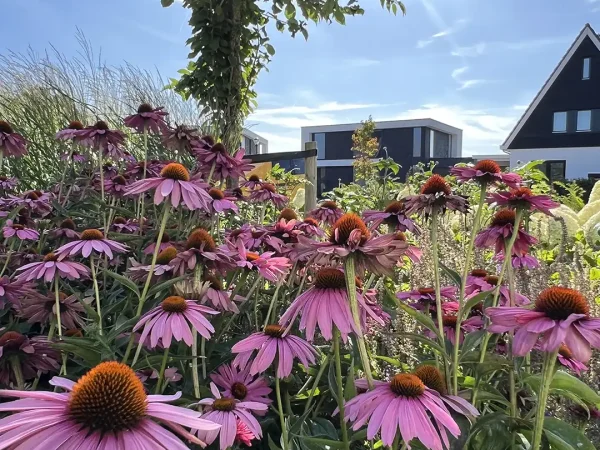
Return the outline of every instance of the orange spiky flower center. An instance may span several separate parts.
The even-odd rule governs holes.
[[[81,234],[81,239],[84,240],[100,240],[104,239],[104,235],[101,230],[95,229],[85,229]]]
[[[485,173],[497,174],[501,172],[501,168],[500,167],[495,161],[491,160],[480,160],[474,167],[475,169]]]
[[[471,271],[470,275],[474,277],[480,278],[484,278],[488,275],[487,271],[486,271],[482,269],[475,269]]]
[[[108,124],[104,121],[100,120],[95,123],[94,128],[98,130],[109,130],[109,128]]]
[[[162,178],[166,178],[181,181],[186,181],[186,182],[190,180],[190,176],[188,171],[182,164],[176,163],[169,163],[161,170],[160,175]]]
[[[177,255],[177,251],[173,246],[169,246],[164,249],[159,253],[157,257],[156,264],[163,265],[165,265],[172,261]]]
[[[535,303],[535,310],[543,312],[550,318],[554,320],[566,320],[572,314],[581,314],[588,316],[590,312],[590,306],[585,296],[576,290],[564,287],[552,287],[546,289],[540,293]]]
[[[334,201],[325,201],[320,204],[321,209],[322,208],[326,208],[329,209],[334,210],[338,209],[337,203]]]
[[[559,348],[559,354],[565,358],[572,359],[573,359],[573,355],[570,349],[565,344],[561,344],[561,345]]]
[[[14,131],[12,127],[8,122],[1,120],[0,121],[0,132],[3,133],[8,134],[12,134]]]
[[[286,221],[295,220],[298,218],[296,213],[293,209],[289,208],[285,208],[280,211],[280,214],[278,220],[285,219]]]
[[[244,400],[246,397],[248,393],[248,389],[245,384],[238,382],[236,382],[232,384],[231,389],[231,393],[234,398],[238,400]]]
[[[126,224],[127,222],[127,220],[125,218],[118,216],[113,220],[113,224]]]
[[[271,324],[273,325],[267,325],[264,329],[264,334],[265,334],[271,337],[281,338],[285,332],[285,327],[275,324]]]
[[[270,183],[266,183],[262,185],[262,188],[272,193],[276,193],[276,187],[272,184]]]
[[[489,284],[495,286],[497,286],[499,281],[499,277],[494,275],[489,275],[484,278],[484,280]]]
[[[64,220],[63,220],[60,225],[60,228],[75,230],[76,228],[76,226],[73,220],[69,218]]]
[[[70,121],[67,127],[67,129],[76,130],[82,130],[84,127],[83,123],[77,120],[72,120],[74,121]]]
[[[311,217],[308,217],[303,220],[303,221],[306,225],[307,224],[317,227],[319,226],[319,221]]]
[[[224,199],[225,196],[223,191],[217,188],[211,188],[208,192],[208,193],[212,198],[216,200],[220,200]]]
[[[203,229],[197,229],[190,234],[186,242],[186,249],[199,249],[203,248],[206,252],[213,252],[217,249],[213,237],[209,233],[209,232]]]
[[[384,212],[388,213],[397,214],[402,211],[404,210],[404,202],[402,201],[393,201],[385,208]]]
[[[39,200],[39,195],[34,191],[30,191],[32,192],[28,192],[25,196],[25,199],[35,200]]]
[[[163,311],[171,313],[182,313],[187,310],[188,306],[184,298],[179,296],[169,296],[161,302],[161,307]]]
[[[527,196],[532,196],[533,194],[532,190],[530,188],[524,187],[520,187],[516,189],[511,189],[511,193],[513,197],[522,198],[520,197]]]
[[[345,274],[341,270],[334,268],[322,268],[317,274],[316,279],[314,284],[315,288],[322,289],[346,289],[346,285]]]
[[[418,292],[423,295],[430,295],[435,293],[435,289],[433,288],[428,287],[426,288],[420,287],[422,288],[418,288]]]
[[[68,411],[73,420],[82,425],[90,432],[115,433],[133,428],[146,416],[147,406],[147,397],[142,383],[131,368],[127,365],[112,361],[99,364],[78,380],[71,393],[68,405]]]
[[[514,210],[505,208],[496,212],[491,221],[491,226],[502,227],[510,224],[514,225],[516,214]]]
[[[58,260],[58,256],[54,253],[49,253],[44,257],[43,261],[46,262],[53,262]]]
[[[218,411],[220,411],[229,412],[234,410],[236,405],[236,400],[233,398],[222,398],[218,399],[215,399],[212,408]]]
[[[425,385],[416,375],[405,373],[395,375],[391,380],[390,387],[392,392],[399,396],[414,398],[420,397],[425,391]]]
[[[0,348],[4,348],[4,354],[8,350],[18,350],[20,346],[24,343],[26,339],[24,335],[15,331],[6,331],[0,338]]]
[[[394,239],[398,241],[402,241],[405,242],[407,241],[407,237],[406,237],[405,233],[401,232],[396,232],[395,235]]]
[[[253,262],[259,259],[260,257],[261,256],[257,253],[251,252],[246,252],[246,260],[249,262]]]
[[[421,194],[438,194],[451,195],[451,189],[446,180],[441,175],[435,174],[428,179],[421,189]]]
[[[421,365],[415,369],[414,373],[423,383],[427,387],[438,392],[443,395],[446,393],[446,384],[443,376],[439,369],[434,366],[430,365]]]
[[[360,230],[360,243],[363,244],[369,239],[370,233],[367,227],[360,217],[353,213],[346,213],[339,219],[335,223],[332,228],[330,236],[330,241],[342,245],[347,244],[351,234],[355,230]]]
[[[138,108],[137,112],[140,114],[144,113],[148,113],[153,111],[153,107],[150,104],[146,103],[142,103]]]
[[[205,274],[203,277],[204,281],[209,283],[212,288],[216,290],[223,290],[223,286],[221,281],[216,277],[213,275],[209,274]]]

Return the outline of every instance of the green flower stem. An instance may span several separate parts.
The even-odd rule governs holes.
[[[17,385],[18,389],[20,390],[24,390],[25,386],[25,382],[22,371],[20,362],[17,356],[15,356],[11,358],[10,362]]]
[[[550,386],[554,376],[554,368],[557,360],[558,350],[550,353],[546,353],[545,358],[537,404],[537,409],[535,419],[531,450],[540,450],[541,446],[545,415],[546,405],[550,389]]]
[[[460,334],[461,330],[460,326],[463,318],[463,309],[465,302],[465,294],[467,278],[470,270],[474,249],[474,244],[475,238],[480,228],[482,214],[486,196],[487,183],[483,182],[481,185],[479,202],[477,211],[474,219],[468,246],[466,250],[464,266],[461,281],[459,299],[459,309],[457,314],[457,318],[455,342],[460,342]],[[458,395],[458,373],[459,351],[459,345],[455,345],[453,355],[452,376],[454,395]]]
[[[512,344],[514,336],[514,331],[510,331],[509,334],[508,341],[507,354],[510,365],[509,366],[509,394],[511,406],[511,413],[514,418],[518,416],[517,398],[515,376],[515,367],[512,349]],[[507,271],[509,283],[509,300],[511,308],[515,306],[516,291],[514,271],[511,263],[507,267]]]
[[[60,305],[59,282],[59,276],[57,271],[55,275],[54,283],[55,297],[55,303],[56,313],[55,311],[58,334],[59,338],[63,337],[62,336],[62,330],[60,309]]]
[[[9,263],[10,259],[12,255],[12,251],[14,246],[14,239],[11,239],[10,245],[8,250],[6,253],[6,259],[1,271],[0,272],[0,278],[4,273]],[[1,151],[0,153],[1,155]]]
[[[344,265],[345,271],[346,286],[353,318],[357,329],[361,331],[361,325],[357,297],[355,270],[355,261],[351,255],[346,258]],[[373,389],[374,384],[371,370],[369,357],[367,351],[364,338],[362,332],[356,336],[357,345],[361,359],[361,361],[369,389]]]
[[[169,346],[167,346],[164,351],[161,365],[158,379],[157,384],[155,390],[155,394],[157,395],[161,393],[161,385],[163,384],[164,376],[165,371],[168,360],[169,354]]]
[[[281,286],[284,280],[283,277],[276,283],[276,288],[270,303],[269,307],[264,324],[264,328],[270,323],[275,323],[276,319],[276,315],[277,307],[276,309],[277,300]]]
[[[201,347],[200,351],[202,367],[202,380],[206,380],[207,375],[206,356],[206,339],[203,337],[201,337]]]
[[[65,179],[66,173],[72,163],[72,156],[74,152],[75,148],[75,144],[73,142],[70,150],[67,161],[63,169],[59,186],[59,191],[58,193],[57,200],[60,204],[61,200],[61,197],[63,188],[63,184]]]
[[[147,171],[147,165],[148,143],[148,135],[147,130],[145,125],[143,131],[144,155],[143,179],[146,179]],[[138,211],[138,223],[140,226],[140,235],[142,232],[142,222],[144,215],[145,203],[143,194],[141,194],[140,199]]]
[[[0,151],[0,173],[2,173],[4,157],[4,152],[2,151]]]
[[[94,290],[96,298],[96,306],[98,318],[99,335],[103,336],[102,321],[102,314],[100,301],[100,297],[97,279],[95,264],[94,259],[92,255],[90,255],[90,265],[93,283]]]
[[[210,185],[212,178],[214,174],[214,171],[216,167],[216,158],[215,161],[213,161],[209,174],[208,178],[207,179],[207,183]]]
[[[192,375],[194,391],[194,395],[196,398],[200,398],[200,387],[198,371],[198,359],[197,336],[197,332],[193,329],[192,356]]]
[[[288,432],[286,427],[282,401],[280,385],[280,380],[276,375],[275,380],[276,395],[278,408],[278,413],[282,430],[283,450],[289,450]]]
[[[343,448],[346,450],[350,450],[350,444],[348,438],[348,433],[345,418],[345,409],[344,384],[342,374],[340,346],[340,333],[336,326],[334,328],[333,343],[335,358],[335,368],[337,387],[338,405],[339,409],[340,427],[342,435]]]
[[[304,412],[308,411],[313,400],[318,387],[318,385],[327,366],[332,355],[327,354],[324,359],[319,366],[319,370],[313,382],[305,408]]]

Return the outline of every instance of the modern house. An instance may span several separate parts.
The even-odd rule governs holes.
[[[459,162],[468,162],[472,159],[462,159],[462,130],[432,119],[418,119],[376,122],[375,136],[378,137],[380,149],[378,157],[390,156],[402,167],[399,176],[404,177],[413,166],[420,162],[438,161],[437,169],[442,173],[447,173],[449,167]],[[360,127],[360,123],[304,127],[300,130],[303,149],[306,142],[313,141],[317,143],[317,191],[319,195],[336,187],[341,183],[353,182],[353,167],[352,136],[355,130]]]
[[[543,168],[551,180],[583,178],[596,178],[600,176],[600,39],[590,25],[586,24],[569,49],[527,109],[501,147],[501,149],[510,155],[510,166],[514,167],[535,160],[545,160]]]
[[[246,128],[244,128],[242,134],[242,138],[241,147],[246,150],[246,155],[264,154],[268,152],[268,140]]]

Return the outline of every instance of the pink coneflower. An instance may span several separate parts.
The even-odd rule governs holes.
[[[453,195],[450,187],[445,179],[441,175],[433,174],[422,187],[420,194],[407,197],[405,201],[406,214],[418,213],[423,215],[427,218],[433,213],[443,213],[447,210],[466,212],[468,208],[467,200],[461,196]]]
[[[403,232],[394,232],[394,239],[399,241],[406,242],[408,246],[405,250],[405,256],[409,258],[413,263],[419,263],[423,255],[423,251],[419,248],[409,243],[406,236]],[[399,261],[397,265],[402,266],[404,261]]]
[[[178,125],[174,128],[163,131],[163,137],[162,139],[163,145],[171,150],[183,152],[184,151],[191,152],[192,148],[199,140],[199,136],[196,129],[188,127],[184,125]]]
[[[42,448],[49,450],[66,449],[92,450],[99,449],[123,450],[144,449],[183,449],[187,447],[177,435],[193,443],[203,446],[206,444],[182,427],[207,431],[219,430],[220,425],[200,418],[201,413],[166,403],[180,398],[181,394],[165,396],[161,395],[146,395],[143,385],[129,366],[115,362],[103,362],[92,369],[76,382],[64,378],[54,377],[50,383],[67,391],[62,393],[35,391],[0,391],[0,396],[18,398],[22,400],[0,404],[0,410],[15,413],[10,416],[0,420],[0,440],[7,446],[31,449]]]
[[[230,397],[240,401],[246,401],[262,403],[268,406],[273,402],[269,397],[272,392],[265,377],[251,375],[249,371],[249,366],[242,368],[238,368],[232,364],[224,364],[219,366],[216,372],[210,375],[211,380],[223,391],[223,397]]]
[[[81,130],[76,133],[76,141],[80,143],[84,146],[91,147],[102,152],[103,156],[109,156],[116,159],[121,159],[124,155],[122,148],[125,142],[125,134],[119,130],[111,130],[105,121],[99,120],[93,126],[89,126]]]
[[[254,436],[258,438],[262,438],[262,430],[260,425],[252,413],[265,413],[269,407],[263,403],[248,401],[239,401],[230,397],[222,397],[214,383],[210,383],[210,387],[214,398],[206,398],[201,400],[198,404],[204,406],[204,412],[201,417],[206,420],[214,422],[223,426],[218,430],[198,430],[198,437],[209,444],[213,442],[219,437],[219,450],[226,450],[234,445],[238,430],[237,421],[242,421]]]
[[[315,363],[316,352],[310,344],[299,337],[289,334],[285,334],[285,328],[279,325],[267,325],[263,332],[257,332],[237,343],[230,350],[237,354],[232,364],[238,367],[246,367],[250,361],[249,374],[254,375],[265,372],[274,362],[277,355],[277,368],[276,377],[285,378],[291,374],[294,359],[298,359],[303,365],[307,367]],[[257,354],[253,359],[256,350]]]
[[[463,167],[455,166],[450,169],[450,174],[457,177],[458,181],[465,182],[473,180],[481,184],[491,184],[504,183],[510,188],[518,188],[522,180],[518,174],[512,173],[502,173],[500,166],[494,160],[482,160],[474,165],[468,165]]]
[[[57,249],[55,253],[61,261],[69,256],[81,255],[86,258],[90,256],[94,252],[107,255],[109,259],[113,259],[113,252],[118,253],[123,253],[127,252],[127,247],[113,240],[107,239],[101,231],[96,229],[87,229],[82,232],[79,240],[75,240],[64,245]]]
[[[14,156],[15,157],[21,157],[27,154],[26,141],[20,134],[16,133],[8,122],[0,120],[0,151],[4,157]]]
[[[345,276],[341,270],[333,268],[323,268],[318,272],[313,286],[296,298],[280,319],[280,325],[287,326],[294,322],[297,317],[301,315],[299,329],[305,331],[308,342],[313,342],[317,325],[325,341],[333,340],[333,327],[335,326],[340,332],[342,339],[346,342],[349,334],[354,333],[360,336],[366,331],[366,322],[367,316],[374,320],[383,326],[385,323],[369,306],[361,293],[357,292],[357,297],[361,322],[360,330],[356,325],[353,318],[347,291]]]
[[[363,211],[363,217],[366,223],[372,222],[371,226],[374,230],[382,224],[382,223],[392,227],[397,231],[404,232],[409,231],[417,235],[420,234],[420,229],[407,215],[404,201],[392,201],[385,209],[384,211],[370,210]]]
[[[251,171],[254,167],[250,162],[250,160],[244,159],[245,150],[239,149],[233,156],[229,154],[225,147],[222,143],[211,144],[204,136],[199,143],[193,147],[192,151],[198,161],[200,173],[212,180],[224,180],[228,178],[240,178],[246,172]]]
[[[72,219],[68,218],[62,221],[57,228],[50,230],[49,234],[51,238],[56,239],[64,238],[69,239],[80,239],[80,234],[76,230],[75,222]]]
[[[558,202],[553,201],[550,196],[544,195],[534,195],[530,188],[524,187],[507,191],[499,192],[490,194],[487,200],[488,203],[494,203],[500,206],[507,206],[516,209],[522,209],[528,211],[540,211],[548,215],[552,216],[551,209],[554,209],[560,206]]]
[[[170,201],[171,205],[176,208],[182,202],[191,210],[202,209],[207,210],[208,204],[212,199],[204,189],[195,182],[191,182],[188,170],[182,165],[178,163],[170,163],[163,168],[159,177],[140,180],[130,185],[127,191],[127,195],[136,195],[154,189],[154,202],[157,206],[167,197]]]
[[[558,350],[563,343],[568,346],[575,358],[583,363],[589,361],[591,354],[591,347],[600,348],[600,318],[593,318],[589,317],[590,309],[588,301],[581,293],[575,290],[563,287],[551,287],[541,292],[538,297],[533,310],[517,307],[494,307],[485,309],[491,321],[490,332],[499,333],[516,330],[513,342],[513,353],[518,356],[523,356],[530,352],[541,336],[540,349],[545,352],[553,352]]]
[[[235,198],[237,202],[238,201],[244,201],[247,199],[246,198],[243,191],[240,187],[232,187],[234,188],[227,189],[224,191],[226,196]]]
[[[211,235],[205,229],[197,229],[190,234],[185,245],[186,250],[177,254],[177,255],[171,262],[174,272],[181,275],[187,270],[193,270],[197,264],[203,264],[205,269],[223,272],[234,266],[233,260],[224,249],[217,247]]]
[[[486,271],[477,269],[470,273],[475,275],[471,275],[467,278],[466,293],[468,299],[484,291],[492,291],[497,285],[499,280],[497,276],[493,275],[487,275]],[[510,292],[507,286],[501,285],[499,292],[499,303],[501,306],[510,305]],[[525,296],[517,292],[515,292],[514,304],[521,306],[529,304],[530,300]],[[483,277],[482,274],[486,274]]]
[[[306,217],[303,221],[296,224],[296,228],[304,234],[305,236],[314,238],[315,237],[321,237],[325,236],[325,232],[319,225],[319,221],[312,217]]]
[[[55,253],[49,253],[44,257],[43,261],[26,264],[15,271],[22,272],[16,276],[23,281],[29,281],[43,279],[47,282],[53,281],[56,274],[61,278],[66,278],[70,280],[80,279],[82,277],[86,278],[89,273],[88,268],[82,264],[66,260],[66,258],[59,259],[59,255]]]
[[[120,233],[136,233],[140,228],[138,223],[134,220],[130,219],[126,219],[122,217],[115,217],[111,226],[114,230]]]
[[[238,419],[236,422],[236,432],[235,443],[241,444],[250,447],[252,446],[252,442],[256,437],[245,423]]]
[[[262,246],[266,236],[266,230],[260,226],[258,228],[246,223],[236,230],[232,230],[226,233],[226,239],[232,242],[241,241],[246,249],[250,250],[254,250],[258,249]]]
[[[484,323],[481,316],[476,315],[474,316],[462,321],[460,327],[461,329],[459,337],[459,343],[462,344],[464,340],[465,335],[472,332],[482,329]],[[449,314],[444,313],[442,317],[443,328],[445,337],[449,340],[452,345],[455,345],[456,341],[456,333],[457,317],[455,313]],[[426,332],[431,338],[435,338],[434,334],[428,330]]]
[[[518,269],[532,269],[540,267],[540,264],[537,258],[528,253],[524,253],[526,254],[515,252],[513,248],[511,262],[513,268]],[[495,254],[496,261],[501,264],[504,260],[504,253],[503,252]]]
[[[123,197],[127,192],[126,192],[129,187],[129,183],[127,179],[122,175],[117,175],[112,177],[106,177],[104,180],[104,190],[106,194],[119,198]]]
[[[159,247],[159,251],[161,251],[161,252],[169,247],[173,247],[173,244],[170,237],[167,233],[163,233],[161,243]],[[144,248],[143,253],[146,255],[153,255],[154,252],[156,247],[156,242],[154,241]]]
[[[143,103],[138,107],[137,114],[131,115],[125,118],[124,121],[125,126],[134,129],[140,133],[147,132],[158,134],[168,131],[168,127],[165,121],[165,117],[169,114],[163,111],[164,107],[154,108],[149,103]]]
[[[52,207],[50,203],[51,197],[49,193],[37,190],[33,191],[24,192],[20,198],[9,194],[5,200],[8,207],[12,207],[17,206],[26,208],[33,213],[37,214],[41,217],[44,217],[51,213]]]
[[[11,219],[8,219],[5,224],[3,228],[3,237],[7,239],[12,237],[16,237],[22,241],[27,240],[31,240],[35,241],[39,239],[39,234],[37,231],[30,228],[27,228],[22,225],[14,223]]]
[[[579,376],[581,376],[582,372],[589,370],[586,365],[574,358],[573,354],[570,350],[566,345],[563,344],[559,347],[558,360],[561,364],[574,372]]]
[[[238,255],[238,260],[236,264],[239,267],[245,268],[249,270],[256,270],[264,278],[272,282],[276,282],[282,279],[287,273],[291,266],[290,261],[287,257],[274,257],[274,252],[265,252],[261,254],[249,252],[244,248],[242,242],[238,241],[236,248]]]
[[[249,201],[259,203],[264,203],[269,201],[273,203],[277,208],[283,208],[287,204],[289,199],[284,195],[278,193],[274,184],[268,183],[264,183],[257,189],[252,192],[249,197]]]
[[[264,181],[260,179],[261,178],[257,175],[253,174],[254,175],[251,175],[243,182],[241,186],[250,189],[248,190],[253,190],[258,187],[260,187],[263,185]]]
[[[5,191],[13,190],[18,184],[18,180],[16,177],[12,177],[0,176],[0,189],[4,190]]]
[[[136,375],[142,382],[146,382],[148,380],[159,380],[159,372],[155,369],[148,368],[136,371]],[[163,375],[165,382],[176,383],[183,379],[183,375],[179,374],[177,368],[166,368]]]
[[[313,217],[327,225],[332,225],[340,219],[344,214],[343,210],[339,208],[336,202],[332,201],[324,201],[316,208],[312,210],[308,213],[308,217]]]
[[[225,212],[229,211],[238,212],[238,207],[234,204],[235,198],[233,197],[227,197],[223,191],[214,187],[208,190],[208,194],[212,199],[208,201],[209,209],[210,213],[218,213]]]
[[[203,274],[203,280],[202,295],[201,299],[202,303],[211,303],[213,307],[220,311],[225,312],[239,313],[239,310],[237,306],[231,298],[232,293],[224,289],[221,281],[216,276],[208,274]]]
[[[82,163],[86,161],[86,157],[78,152],[76,151],[71,151],[73,152],[68,152],[61,155],[61,161],[70,161],[76,163]]]
[[[351,212],[342,216],[333,226],[330,232],[329,242],[316,242],[300,235],[297,251],[299,256],[311,255],[315,263],[325,265],[334,260],[343,260],[350,256],[354,257],[358,275],[366,270],[378,274],[391,275],[395,266],[405,253],[408,243],[396,239],[394,234],[373,237],[361,218]]]
[[[264,233],[262,236],[262,242],[266,247],[275,251],[279,254],[289,253],[292,244],[298,243],[298,236],[302,234],[297,228],[297,219],[286,220],[285,218],[279,218],[273,226],[264,227]]]
[[[416,438],[429,450],[443,450],[449,446],[447,432],[457,437],[461,434],[460,429],[447,409],[446,403],[452,408],[453,404],[433,390],[427,387],[415,374],[402,373],[394,376],[389,382],[375,381],[375,389],[358,395],[346,403],[345,420],[353,423],[352,430],[357,431],[368,423],[367,432],[367,439],[374,439],[375,435],[381,430],[381,438],[384,445],[392,446],[399,431],[404,442],[409,443]]]
[[[170,275],[174,268],[169,264],[177,255],[177,251],[173,246],[168,246],[161,251],[157,256],[156,264],[154,266],[141,264],[131,259],[131,266],[128,270],[128,274],[132,280],[138,281],[147,279],[148,274],[152,269],[153,273],[153,276],[158,278],[163,275]]]
[[[494,214],[490,226],[480,231],[475,239],[475,246],[482,248],[488,248],[495,247],[495,252],[499,253],[504,251],[507,240],[510,240],[514,230],[514,226],[516,215],[515,211],[511,209],[501,209]],[[514,244],[513,249],[516,254],[525,254],[529,252],[529,248],[537,243],[537,239],[525,232],[522,223],[520,223],[518,235]]]
[[[57,132],[56,137],[57,140],[63,140],[68,141],[77,139],[78,132],[84,129],[84,125],[79,120],[72,120],[67,126],[67,127]]]
[[[47,296],[38,295],[21,299],[21,304],[17,309],[20,317],[26,318],[28,323],[39,323],[43,325],[47,325],[56,321],[56,303],[54,294]],[[79,302],[76,295],[72,295],[68,296],[61,292],[59,295],[61,325],[68,329],[83,328],[85,324],[82,316],[85,312],[85,308]]]
[[[158,160],[150,160],[148,161],[142,161],[138,162],[134,161],[130,161],[127,165],[126,169],[123,174],[126,178],[131,179],[139,179],[143,178],[144,170],[146,170],[146,176],[150,178],[153,177],[159,177],[163,168],[169,163]]]
[[[417,302],[415,306],[416,309],[423,310],[427,304],[431,306],[432,304],[435,309],[436,298],[435,289],[430,287],[421,287],[408,292],[400,292],[396,295],[398,299],[405,300],[413,300]],[[454,286],[442,286],[440,289],[440,297],[448,301],[456,301],[457,288]]]
[[[20,279],[11,280],[8,276],[0,277],[0,309],[3,308],[5,303],[7,302],[18,306],[20,299],[26,296],[32,295],[36,293],[34,284]]]
[[[183,340],[187,346],[192,346],[193,340],[192,328],[207,340],[215,330],[205,316],[207,314],[211,315],[218,314],[218,311],[197,304],[195,300],[187,300],[178,296],[170,296],[163,300],[160,305],[154,308],[142,316],[133,329],[134,332],[144,327],[140,339],[143,343],[150,336],[150,347],[155,348],[160,340],[163,347],[169,347],[173,338],[178,342]]]
[[[59,352],[52,348],[46,338],[41,337],[37,337],[30,339],[23,335],[15,331],[5,331],[0,337],[0,385],[7,386],[11,384],[21,385],[23,381],[33,380],[40,373],[45,374],[49,372],[57,372],[59,368],[58,360],[60,356]],[[22,380],[17,379],[15,372],[22,375]],[[19,371],[12,368],[17,363]],[[1,438],[0,432],[0,442],[4,442]]]

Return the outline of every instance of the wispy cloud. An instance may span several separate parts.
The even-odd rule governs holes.
[[[487,80],[479,79],[464,79],[462,76],[468,72],[469,68],[468,66],[463,66],[452,71],[451,76],[460,86],[456,90],[463,90],[468,89],[475,86],[487,83],[489,82]]]
[[[429,0],[420,0],[430,19],[440,31],[434,34],[428,38],[423,40],[419,40],[416,45],[417,48],[423,48],[431,44],[436,40],[442,38],[447,39],[454,51],[459,48],[459,47],[452,37],[453,34],[463,29],[468,22],[468,19],[462,18],[455,21],[452,25],[448,25],[433,3]]]
[[[419,40],[416,45],[417,48],[419,49],[424,48],[434,42],[434,39],[429,39],[425,40]]]
[[[462,58],[469,57],[476,57],[488,53],[496,51],[527,51],[538,50],[545,47],[571,42],[573,36],[553,36],[553,37],[514,41],[503,41],[481,42],[469,46],[459,47],[452,50],[451,54]]]
[[[470,46],[459,47],[451,51],[451,56],[466,57],[473,57],[481,55],[486,51],[487,46],[485,42],[481,42],[474,45]]]

